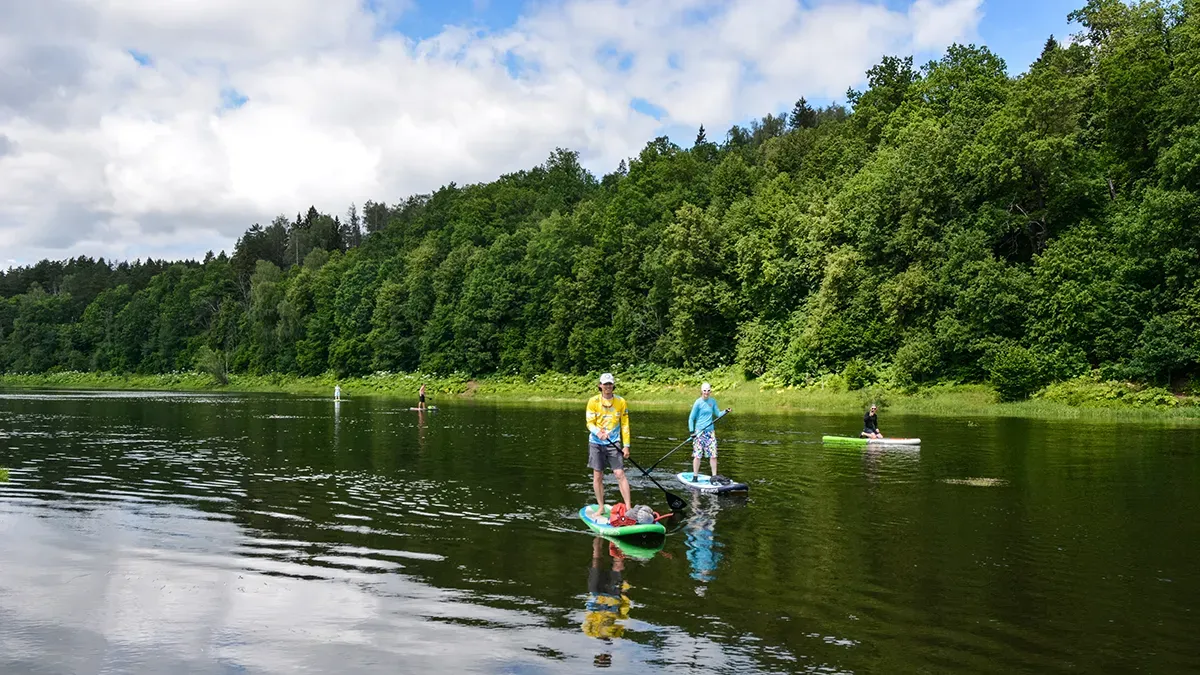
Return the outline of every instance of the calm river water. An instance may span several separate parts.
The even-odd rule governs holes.
[[[820,673],[1171,673],[1200,671],[1200,452],[1196,430],[1155,426],[881,415],[888,435],[922,437],[921,448],[872,451],[822,446],[822,433],[857,433],[862,415],[734,413],[720,428],[722,473],[750,483],[749,497],[692,496],[671,477],[691,460],[681,451],[654,474],[692,506],[655,551],[623,550],[591,535],[576,516],[590,494],[582,407],[447,402],[434,414],[408,411],[409,401],[354,399],[339,404],[307,397],[0,391],[0,466],[12,470],[0,489],[0,673],[559,673],[611,668],[613,672]],[[650,464],[686,434],[686,410],[639,409],[633,399],[634,457]],[[634,480],[634,501],[666,511],[662,493],[641,477]]]

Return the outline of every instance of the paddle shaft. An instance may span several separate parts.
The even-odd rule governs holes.
[[[682,511],[686,510],[686,502],[681,498],[670,492],[651,476],[648,471],[642,468],[631,456],[626,458],[658,487],[665,494],[669,507],[674,511]],[[613,439],[608,439],[608,445],[621,451],[621,446],[617,445]]]
[[[689,442],[693,440],[698,433],[703,433],[715,429],[715,422],[727,415],[732,411],[729,411],[715,418],[705,431],[690,434],[688,438],[671,450],[659,460],[652,464],[649,470],[651,471],[655,468],[668,457]]]

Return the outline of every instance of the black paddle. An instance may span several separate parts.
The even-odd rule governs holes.
[[[677,446],[670,451],[652,465],[649,470],[651,471],[655,468],[664,460],[676,451],[694,439],[697,434],[695,432]],[[731,412],[731,408],[727,408],[724,414],[717,417],[713,421],[708,427],[705,432],[715,428],[715,423]],[[703,432],[696,432],[699,433],[705,433]]]
[[[626,458],[658,487],[665,494],[667,502],[672,511],[677,512],[686,511],[686,502],[676,495],[670,492],[665,488],[644,469],[633,460],[632,457]],[[608,439],[608,444],[618,450],[622,450],[612,439]]]

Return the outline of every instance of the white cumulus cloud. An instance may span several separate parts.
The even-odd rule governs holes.
[[[837,99],[885,54],[934,55],[951,42],[971,40],[981,17],[981,0],[918,0],[899,10],[868,0],[792,0],[565,0],[533,5],[513,26],[492,30],[454,25],[420,41],[403,35],[406,12],[421,11],[409,0],[171,0],[40,0],[0,4],[0,266],[83,254],[110,258],[197,257],[209,249],[229,249],[246,226],[313,206],[334,214],[368,199],[392,201],[448,183],[481,181],[542,162],[556,145],[580,151],[589,168],[604,173],[662,131],[705,124],[715,138],[735,122],[788,107],[799,96]]]

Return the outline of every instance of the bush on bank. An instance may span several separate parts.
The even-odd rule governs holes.
[[[856,412],[873,403],[885,410],[932,415],[999,414],[1008,416],[1071,417],[1072,410],[1101,409],[1147,412],[1176,410],[1188,417],[1200,411],[1200,397],[1175,395],[1162,388],[1103,378],[1099,371],[1041,388],[1025,402],[1006,402],[1006,396],[990,385],[943,382],[918,386],[898,386],[888,376],[855,389],[843,374],[829,373],[799,385],[784,385],[767,377],[748,380],[740,370],[732,367],[704,373],[691,373],[656,366],[624,368],[614,363],[619,393],[642,404],[685,404],[695,397],[701,382],[711,382],[719,401],[760,410],[809,410],[827,412]],[[368,396],[414,398],[423,383],[432,398],[578,401],[595,394],[598,374],[576,375],[558,373],[493,375],[475,378],[463,373],[404,373],[378,372],[356,378],[339,378],[332,372],[317,376],[258,375],[230,374],[224,386],[209,373],[189,372],[144,375],[64,371],[52,373],[0,375],[0,386],[32,388],[260,392],[330,395],[339,384],[345,397]]]

